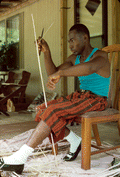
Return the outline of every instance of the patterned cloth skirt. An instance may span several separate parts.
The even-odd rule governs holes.
[[[107,106],[107,97],[104,97],[96,95],[95,94],[90,92],[91,91],[87,91],[81,92],[77,91],[65,97],[61,97],[58,99],[50,101],[46,104],[48,105],[46,109],[46,107],[45,104],[42,104],[37,107],[38,112],[36,115],[35,121],[40,122],[42,119],[50,128],[54,138],[54,142],[56,142],[64,138],[65,134],[65,127],[72,122],[76,122],[80,123],[80,115],[81,115],[87,112],[94,111],[100,111],[104,110]]]

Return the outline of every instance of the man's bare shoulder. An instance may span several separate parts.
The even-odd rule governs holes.
[[[95,72],[100,75],[104,77],[109,77],[110,75],[110,64],[108,59],[108,55],[105,51],[99,50],[95,52],[91,61],[93,63],[94,62],[93,66],[94,70],[97,70]]]
[[[107,52],[101,50],[97,50],[99,51],[96,51],[93,58],[99,57],[103,57],[104,59],[108,60],[108,56]]]
[[[71,62],[74,66],[75,62],[77,56],[73,54],[71,55],[67,58],[66,62]]]

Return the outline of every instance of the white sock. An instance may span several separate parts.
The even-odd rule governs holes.
[[[17,165],[20,164],[18,165],[22,164],[26,164],[24,163],[26,162],[28,157],[31,155],[34,150],[34,149],[25,144],[19,149],[19,150],[12,155],[7,157],[3,157],[4,163],[6,164]]]
[[[66,139],[67,139],[67,140],[70,144],[70,152],[73,153],[76,151],[82,139],[82,138],[78,136],[72,131],[70,131],[69,135],[63,138]]]

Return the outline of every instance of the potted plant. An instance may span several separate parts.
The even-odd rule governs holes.
[[[6,71],[8,70],[16,67],[16,63],[17,51],[16,44],[13,42],[12,42],[8,44],[7,42],[3,42],[5,43],[1,46],[0,55],[0,71]]]

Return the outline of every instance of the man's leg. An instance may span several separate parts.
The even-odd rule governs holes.
[[[11,156],[2,159],[4,161],[0,160],[0,168],[1,166],[5,167],[3,164],[6,164],[6,170],[10,165],[10,169],[12,165],[12,171],[17,171],[13,168],[16,164],[18,169],[18,165],[24,165],[27,159],[31,154],[34,150],[35,147],[42,142],[42,140],[46,138],[49,134],[51,131],[49,127],[52,127],[52,130],[56,132],[60,131],[67,123],[65,120],[61,119],[61,115],[60,117],[61,113],[63,117],[69,116],[69,114],[71,119],[71,105],[72,107],[72,113],[75,114],[76,113],[74,107],[76,107],[76,105],[75,103],[68,100],[66,101],[63,100],[63,101],[58,104],[48,106],[47,110],[45,110],[43,114],[38,115],[43,121],[40,121],[40,122],[33,133],[28,142],[20,148],[20,150],[15,153]],[[74,142],[77,142],[76,139],[77,136],[72,133],[71,133],[67,128],[65,132],[66,139],[70,142],[70,151],[72,151],[71,149],[73,149],[73,145],[77,143]],[[79,142],[79,146],[74,147],[78,149],[76,151],[72,152],[72,158],[66,159],[69,160],[74,160],[76,157],[76,153],[77,155],[79,150],[80,152],[80,144]],[[67,108],[67,112],[65,111]],[[46,122],[43,122],[44,120]],[[47,125],[51,124],[50,125],[50,126]],[[79,139],[78,137],[77,140]],[[79,100],[77,101],[79,102]],[[79,103],[77,104],[79,105]],[[70,114],[69,112],[70,110]],[[57,113],[58,111],[58,115]],[[66,160],[65,158],[64,160]],[[63,139],[63,136],[62,137]]]
[[[65,139],[70,143],[70,147],[69,154],[66,155],[63,159],[63,160],[68,161],[73,161],[77,156],[81,149],[81,139],[82,141],[81,137],[77,136],[73,131],[71,131],[66,127],[65,131],[65,135],[64,139]]]
[[[12,155],[8,157],[3,158],[6,165],[7,164],[24,164],[26,161],[29,155],[31,155],[31,154],[34,150],[34,149],[38,144],[42,143],[43,140],[49,135],[51,130],[50,129],[46,123],[41,120],[38,124],[31,136],[27,143],[21,147],[19,151],[18,151]],[[24,154],[24,157],[21,158],[21,154]],[[26,153],[26,152],[28,148],[28,152],[30,153]]]
[[[37,145],[42,143],[43,140],[47,137],[48,137],[49,133],[50,135],[51,130],[49,126],[43,121],[41,120],[38,124],[36,128],[35,129],[35,130],[32,134],[30,138],[26,144],[31,147],[34,148],[36,148]]]
[[[3,167],[0,169],[7,171],[14,171],[19,174],[21,174],[23,170],[25,162],[27,161],[27,158],[31,155],[34,150],[34,149],[38,144],[42,143],[43,140],[47,137],[48,137],[51,131],[50,127],[43,121],[41,120],[38,124],[31,136],[26,144],[25,144],[16,152],[12,155],[7,157],[3,157],[3,159],[0,159],[0,167]],[[70,136],[71,133],[69,129],[67,127],[65,130],[65,135],[66,137]],[[73,144],[76,142],[71,142],[68,140],[70,143],[70,144],[74,143]],[[74,138],[76,137],[71,137]]]
[[[65,135],[64,139],[66,139],[70,144],[70,152],[66,157],[65,155],[64,160],[69,161],[70,161],[74,160],[77,156],[79,152],[81,149],[81,137],[77,136],[76,134],[71,131],[66,127],[65,130]],[[28,146],[34,148],[39,144],[41,144],[44,139],[50,134],[51,130],[46,123],[41,120],[41,122],[40,122],[31,136],[28,142],[27,143]]]
[[[31,155],[34,150],[34,149],[38,144],[42,143],[43,140],[49,135],[51,131],[47,124],[41,120],[38,124],[36,128],[30,138],[27,143],[22,146],[19,150],[12,155],[7,157],[3,157],[3,159],[0,159],[0,167],[2,170],[9,171],[14,171],[19,174],[21,174],[23,170],[25,162],[26,162],[28,157]]]

